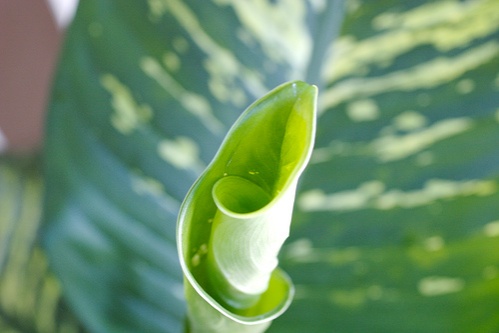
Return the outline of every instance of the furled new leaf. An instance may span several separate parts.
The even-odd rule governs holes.
[[[283,312],[290,303],[293,293],[293,287],[287,275],[277,267],[277,255],[289,232],[293,205],[298,178],[309,160],[314,141],[317,88],[302,82],[291,82],[277,88],[248,108],[231,129],[215,158],[190,190],[180,211],[178,229],[178,246],[185,278],[191,330],[195,332],[263,332],[274,318]]]

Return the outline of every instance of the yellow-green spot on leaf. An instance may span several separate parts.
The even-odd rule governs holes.
[[[173,47],[179,54],[183,54],[187,52],[189,49],[189,44],[187,40],[184,38],[179,36],[174,38],[172,43]]]
[[[456,89],[459,94],[468,94],[472,92],[475,88],[475,83],[473,80],[469,79],[462,79],[456,83]]]
[[[191,260],[192,263],[191,263],[193,267],[198,267],[201,262],[201,258],[199,254],[197,253],[195,253]]]
[[[420,294],[424,296],[431,297],[438,296],[455,293],[462,291],[465,287],[465,283],[464,279],[455,277],[435,276],[430,276],[424,278],[420,280],[417,287]]]
[[[167,69],[171,71],[172,72],[178,71],[181,65],[181,61],[179,57],[173,52],[169,51],[171,52],[166,52],[163,58],[163,62]]]
[[[219,45],[206,31],[202,25],[195,12],[186,3],[176,0],[160,0],[167,10],[173,15],[180,25],[193,39],[193,41],[198,48],[205,53],[207,58],[203,61],[203,65],[209,74],[209,78],[208,82],[210,91],[214,96],[223,102],[232,101],[236,106],[242,99],[247,100],[243,90],[236,88],[239,82],[242,82],[246,89],[254,95],[262,95],[268,90],[263,83],[262,78],[256,73],[244,67],[230,50]],[[234,95],[235,100],[232,99]]]
[[[488,222],[484,227],[484,231],[486,236],[489,237],[499,237],[499,221]]]
[[[347,142],[337,140],[333,140],[328,146],[324,147],[317,148],[315,149],[310,163],[313,164],[318,163],[322,163],[328,161],[335,156],[340,155],[352,154],[356,154],[358,149],[359,145],[354,144]],[[364,152],[364,147],[359,149]]]
[[[354,309],[358,309],[366,303],[367,299],[367,294],[365,289],[359,288],[348,290],[335,290],[331,291],[329,296],[331,301],[337,305],[344,308]]]
[[[466,196],[488,196],[497,192],[497,184],[491,180],[473,180],[457,181],[438,179],[430,179],[425,183],[423,188],[417,190],[405,191],[394,189],[385,190],[385,185],[378,181],[370,181],[362,184],[356,189],[327,194],[318,189],[314,189],[304,192],[298,199],[298,204],[301,209],[305,211],[348,211],[365,209],[370,208],[384,210],[396,208],[410,208],[422,206],[444,199],[451,199]]]
[[[416,66],[403,70],[392,72],[384,76],[364,79],[355,78],[344,80],[325,92],[322,96],[321,105],[324,110],[335,106],[340,103],[358,96],[366,97],[376,95],[388,91],[413,91],[419,89],[423,89],[433,88],[452,81],[460,77],[467,72],[478,67],[484,63],[488,62],[499,54],[499,42],[495,41],[491,41],[469,49],[454,57],[439,57]],[[377,51],[381,46],[377,46],[372,49]],[[341,67],[338,63],[335,68]],[[344,57],[348,59],[348,55]]]
[[[391,190],[384,193],[375,201],[375,207],[381,209],[391,209],[396,207],[409,208],[427,205],[438,200],[455,198],[461,196],[469,196],[473,195],[480,196],[486,196],[491,195],[496,192],[497,185],[494,181],[486,180],[477,180],[455,181],[439,179],[431,179],[427,181],[422,189],[410,191]]]
[[[430,3],[402,13],[388,12],[379,15],[373,21],[373,26],[377,29],[390,29],[399,28],[412,29],[430,27],[446,22],[453,24],[459,23],[464,20],[472,18],[478,14],[487,16],[487,11],[491,10],[492,1],[477,1],[471,2],[449,1],[442,1],[440,2]],[[490,22],[492,25],[494,22]]]
[[[195,141],[187,137],[180,136],[173,140],[163,139],[158,144],[158,153],[161,158],[178,169],[189,169],[199,171],[204,167],[204,163],[199,159],[199,147]]]
[[[210,104],[206,98],[193,92],[188,91],[173,78],[156,59],[149,57],[143,57],[140,61],[140,67],[147,75],[153,79],[166,91],[174,98],[178,100],[183,107],[189,112],[195,116],[213,133],[218,134],[222,131],[223,127],[222,123],[214,116]]]
[[[380,115],[379,108],[374,100],[370,99],[365,99],[361,100],[357,100],[352,102],[348,104],[347,109],[347,113],[350,118],[354,121],[359,122],[376,120]]]
[[[277,2],[263,1],[214,0],[218,5],[229,5],[233,7],[242,25],[243,29],[259,43],[268,57],[273,60],[280,63],[287,63],[296,71],[289,77],[294,78],[302,77],[311,54],[312,46],[312,38],[308,32],[306,12],[306,3],[302,1],[288,0],[282,0]]]
[[[289,244],[283,249],[284,255],[287,258],[294,261],[300,261],[300,259],[308,257],[313,254],[314,249],[313,248],[313,244],[310,239],[303,238],[295,241]]]
[[[166,11],[166,7],[164,5],[162,0],[147,0],[147,3],[149,7],[149,17],[151,21],[156,22],[163,16]]]
[[[230,102],[237,107],[241,107],[247,103],[247,97],[244,91],[241,89],[231,86],[225,78],[221,76],[212,75],[209,83],[209,87],[210,91],[219,101],[224,102]],[[213,73],[213,74],[217,72],[216,66],[220,66],[222,63],[210,62],[206,62],[205,67],[207,71]]]
[[[385,189],[385,186],[382,182],[375,180],[361,184],[357,189],[337,192],[332,194],[326,194],[321,190],[315,189],[302,193],[298,200],[298,204],[301,209],[305,211],[318,211],[322,210],[329,211],[345,211],[356,210],[366,208],[370,205],[373,200],[381,195]]]
[[[140,104],[135,100],[131,91],[127,86],[122,83],[114,76],[110,74],[105,74],[101,76],[100,81],[103,87],[110,93],[112,98],[111,103],[114,112],[111,115],[111,123],[117,130],[123,134],[130,134],[141,125],[148,122],[153,117],[153,112],[150,106],[145,104]]]
[[[403,135],[389,135],[383,136],[375,140],[372,145],[373,149],[380,160],[384,162],[388,162],[405,158],[421,151],[440,141],[469,130],[473,124],[471,118],[454,118],[440,121],[422,130]]]
[[[499,3],[495,0],[485,0],[481,1],[450,1],[428,2],[411,10],[399,13],[392,11],[385,12],[374,19],[372,23],[375,28],[381,31],[373,37],[358,41],[343,36],[335,46],[335,54],[330,58],[325,73],[328,81],[332,81],[355,73],[360,74],[365,73],[371,64],[384,65],[389,64],[399,56],[412,50],[422,45],[432,45],[442,52],[466,47],[475,39],[484,37],[499,29]],[[345,37],[350,40],[344,41]]]
[[[159,199],[164,208],[173,213],[177,212],[181,203],[176,199],[166,192],[164,185],[158,180],[151,177],[145,176],[142,172],[137,170],[132,174],[131,179],[131,185],[134,192],[141,196],[146,196],[148,195],[153,196]]]
[[[361,249],[357,247],[335,248],[314,248],[312,242],[308,239],[300,239],[285,247],[283,255],[288,261],[303,263],[315,263],[319,262],[336,266],[340,266],[355,263],[361,259],[362,253]]]
[[[204,258],[208,252],[208,248],[207,244],[203,243],[199,248],[200,249],[194,248],[193,250],[194,254],[191,260],[192,266],[195,267],[199,266]]]
[[[415,111],[405,111],[395,117],[394,121],[394,125],[397,130],[406,131],[412,131],[423,128],[428,122],[427,118],[422,114]]]
[[[424,247],[427,251],[432,252],[441,250],[445,246],[445,242],[443,238],[440,236],[433,236],[424,240]]]
[[[162,183],[155,179],[143,176],[137,176],[132,179],[132,187],[135,192],[140,195],[149,194],[158,196],[165,193],[165,189]]]

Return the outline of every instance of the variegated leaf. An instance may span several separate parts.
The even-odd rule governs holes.
[[[1,156],[0,161],[0,332],[23,333],[27,332],[42,333],[83,332],[83,330],[68,308],[61,296],[61,288],[58,280],[48,268],[48,260],[38,241],[42,204],[43,181],[40,172],[40,157],[23,157]]]
[[[499,326],[498,304],[498,201],[499,9],[496,0],[452,1],[348,1],[339,40],[331,44],[341,22],[342,1],[232,1],[154,0],[129,2],[82,0],[74,24],[69,30],[58,73],[48,119],[46,154],[47,186],[45,245],[69,301],[88,327],[94,332],[180,332],[185,314],[181,275],[174,243],[175,218],[183,197],[215,153],[230,125],[248,104],[282,82],[301,79],[320,86],[316,151],[298,189],[297,207],[290,238],[282,253],[281,262],[295,283],[297,294],[289,310],[269,327],[269,332],[307,332],[313,327],[322,332],[496,332]]]

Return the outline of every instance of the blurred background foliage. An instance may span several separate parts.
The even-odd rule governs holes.
[[[38,236],[42,207],[42,192],[43,182],[40,170],[40,156],[25,157],[13,156],[3,156],[0,160],[0,299],[0,332],[76,332],[83,332],[78,322],[68,309],[66,303],[62,300],[60,285],[57,279],[48,267],[48,260],[39,243]]]
[[[197,1],[154,0],[133,2],[82,0],[75,19],[68,31],[59,64],[47,120],[45,150],[41,157],[22,159],[4,156],[0,161],[0,330],[7,332],[79,332],[84,327],[91,332],[181,332],[185,310],[174,236],[176,213],[186,191],[212,157],[230,125],[248,104],[285,80],[302,79],[320,86],[320,105],[316,149],[300,185],[290,239],[282,250],[281,265],[291,276],[298,290],[291,308],[271,325],[269,332],[393,332],[495,332],[499,331],[499,2],[492,0],[444,1],[239,1]]]

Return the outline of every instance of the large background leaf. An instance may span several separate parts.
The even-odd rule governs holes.
[[[312,325],[317,332],[470,332],[496,332],[499,328],[499,253],[498,232],[499,123],[498,119],[499,11],[497,1],[385,1],[348,1],[340,39],[330,48],[342,19],[342,2],[255,1],[251,2],[154,0],[133,2],[84,0],[68,34],[57,76],[47,124],[46,166],[47,182],[45,246],[70,303],[88,328],[97,332],[180,332],[184,315],[181,275],[175,250],[174,229],[179,204],[192,182],[211,159],[228,128],[247,105],[278,84],[291,79],[305,79],[321,87],[321,110],[315,154],[302,182],[291,237],[282,254],[282,263],[297,285],[297,297],[288,312],[271,326],[269,332],[307,332]]]
[[[292,237],[283,262],[297,285],[298,298],[274,329],[289,332],[304,332],[313,323],[323,331],[350,332],[496,332],[499,328],[499,281],[498,202],[499,150],[498,95],[499,42],[498,3],[493,1],[408,3],[386,1],[353,4],[345,22],[342,36],[336,45],[336,56],[323,72],[329,88],[322,93],[323,113],[319,120],[318,136],[314,158],[305,175]]]

